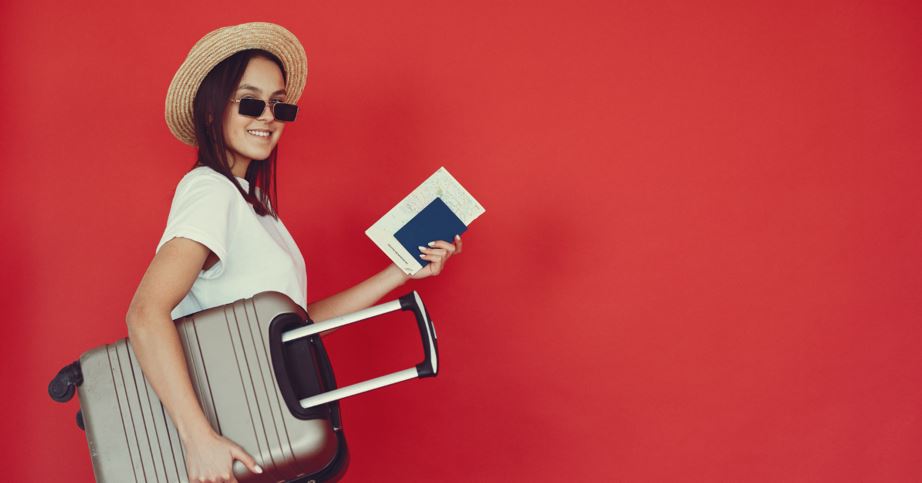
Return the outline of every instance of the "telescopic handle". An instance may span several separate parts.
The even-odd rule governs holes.
[[[418,293],[414,291],[396,300],[344,315],[322,322],[308,325],[282,333],[282,344],[315,334],[341,327],[398,310],[411,310],[415,315],[423,346],[425,359],[414,367],[326,392],[299,400],[301,407],[305,409],[415,378],[434,377],[438,371],[438,355],[437,338],[434,326]]]

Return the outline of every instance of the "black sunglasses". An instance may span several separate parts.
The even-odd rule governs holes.
[[[256,117],[261,116],[266,107],[266,102],[260,99],[248,98],[231,100],[239,105],[238,113],[245,116]],[[274,102],[268,105],[275,119],[285,122],[290,122],[295,120],[298,109],[298,105],[279,102]]]

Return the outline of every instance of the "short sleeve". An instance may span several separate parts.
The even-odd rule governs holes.
[[[157,253],[166,242],[176,237],[191,239],[204,245],[217,255],[220,261],[199,275],[203,278],[208,279],[216,278],[223,273],[235,222],[235,198],[240,196],[232,186],[221,179],[210,176],[185,177],[179,184],[174,195],[166,228],[156,248]]]

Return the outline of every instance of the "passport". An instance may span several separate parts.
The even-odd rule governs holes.
[[[441,198],[437,197],[394,234],[394,236],[409,253],[423,254],[419,251],[418,246],[428,247],[428,242],[443,240],[453,244],[455,235],[459,235],[467,230],[467,226],[450,209]],[[420,265],[424,266],[431,262],[425,259],[419,258]]]
[[[486,211],[483,207],[444,167],[440,168],[364,232],[398,267],[411,276],[430,262],[421,258],[419,246],[428,247],[429,242],[441,240],[454,243],[454,236],[464,233],[475,219]]]

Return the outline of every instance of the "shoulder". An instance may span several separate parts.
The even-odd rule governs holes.
[[[185,174],[178,183],[174,195],[174,204],[186,205],[191,204],[208,203],[212,204],[217,203],[222,204],[233,203],[236,197],[241,201],[245,201],[236,188],[228,179],[221,174],[208,167],[197,167]]]
[[[186,173],[180,180],[177,186],[177,192],[181,189],[196,186],[212,186],[221,189],[228,189],[236,191],[236,189],[230,181],[225,176],[206,166],[201,166],[193,169]]]

